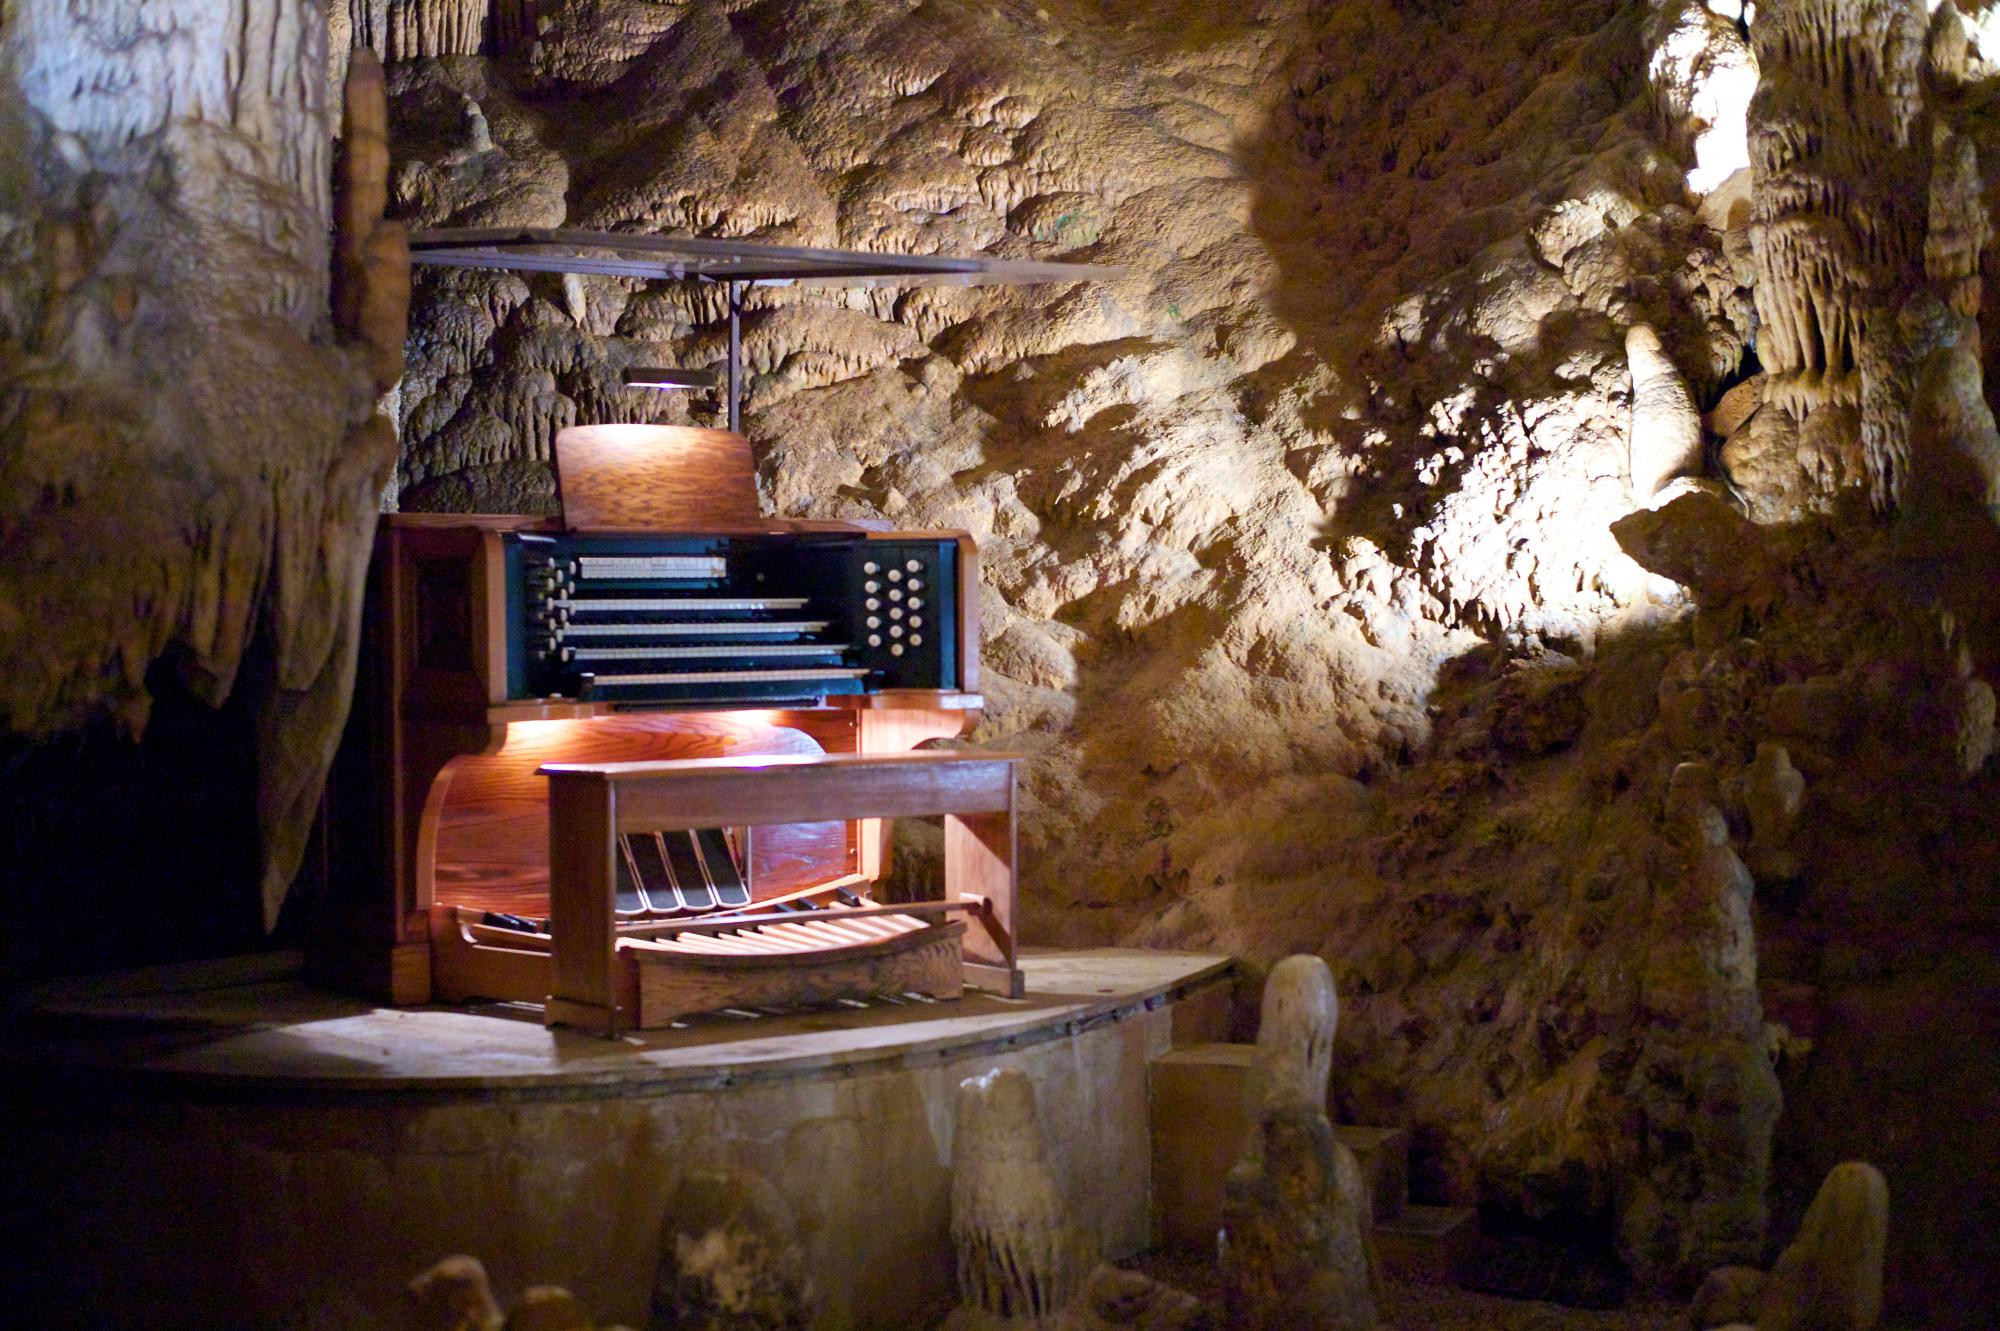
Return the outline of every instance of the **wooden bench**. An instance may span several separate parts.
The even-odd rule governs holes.
[[[974,752],[924,751],[874,755],[842,754],[542,766],[550,784],[550,931],[553,936],[553,977],[545,1021],[611,1034],[666,1024],[677,1015],[727,1006],[813,1001],[906,989],[954,995],[967,982],[1013,998],[1023,992],[1016,947],[1014,799],[1017,756]],[[945,828],[944,901],[792,917],[746,911],[646,929],[653,937],[686,935],[716,940],[711,955],[693,956],[617,929],[615,892],[619,834],[733,826],[942,815]],[[822,935],[823,947],[770,948],[761,932],[786,933]],[[885,919],[937,922],[923,928],[878,925]]]

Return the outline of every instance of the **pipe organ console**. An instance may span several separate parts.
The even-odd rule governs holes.
[[[508,696],[598,699],[626,705],[768,705],[896,689],[945,689],[958,687],[958,539],[817,534],[768,536],[647,538],[508,532],[497,537],[506,586]]]
[[[877,531],[855,524],[769,521],[758,515],[748,441],[730,432],[663,426],[597,426],[563,431],[554,450],[564,520],[449,513],[385,516],[370,573],[355,704],[327,793],[328,873],[311,921],[308,967],[321,981],[399,1003],[480,998],[544,1002],[550,1019],[607,1031],[659,1024],[708,1007],[858,995],[886,987],[954,996],[965,979],[1016,994],[1011,759],[912,751],[927,740],[958,736],[977,709],[977,553],[963,533]],[[875,900],[886,862],[885,817],[927,814],[947,820],[946,899],[897,905]]]

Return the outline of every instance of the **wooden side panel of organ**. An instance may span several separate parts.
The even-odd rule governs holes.
[[[308,967],[323,983],[400,1003],[478,997],[541,1000],[548,992],[548,790],[535,769],[545,762],[669,761],[690,758],[898,752],[962,732],[976,708],[977,552],[957,533],[889,533],[830,523],[777,523],[756,519],[747,441],[719,432],[624,426],[615,438],[598,428],[557,440],[564,502],[584,508],[596,532],[535,518],[448,514],[385,517],[370,577],[360,685],[327,803],[333,871],[314,920]],[[523,573],[532,553],[551,548],[627,564],[654,549],[710,548],[737,573],[780,581],[795,568],[816,569],[812,611],[841,641],[854,691],[841,696],[731,702],[727,681],[679,690],[668,704],[649,699],[646,688],[600,687],[572,671],[556,683],[566,694],[538,690],[551,676],[524,668]],[[708,829],[726,841],[754,905],[865,885],[886,870],[886,836],[879,820]],[[916,601],[950,641],[910,647]],[[908,675],[948,663],[946,687],[906,687]],[[621,455],[652,461],[621,490],[616,462]],[[919,558],[926,576],[953,569],[953,588],[916,588]],[[647,640],[606,636],[570,638],[595,648]],[[931,609],[942,593],[958,610],[949,628]],[[676,450],[703,463],[691,472],[662,464]],[[567,608],[608,594],[581,586]],[[769,693],[818,685],[758,685]]]

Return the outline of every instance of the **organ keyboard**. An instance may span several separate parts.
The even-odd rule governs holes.
[[[513,698],[558,697],[647,705],[797,702],[890,689],[938,689],[959,687],[957,604],[959,544],[957,537],[922,539],[842,535],[643,538],[503,532],[498,553],[507,585],[508,695]]]
[[[724,431],[634,426],[564,430],[554,450],[565,519],[401,513],[384,519],[371,572],[354,712],[328,788],[329,876],[314,919],[308,964],[323,981],[400,1002],[481,997],[540,1002],[560,992],[564,949],[600,927],[628,961],[648,965],[646,1012],[685,1012],[694,999],[661,976],[694,966],[700,995],[772,992],[768,975],[751,984],[717,959],[791,957],[798,992],[841,992],[864,971],[956,993],[961,936],[972,927],[981,979],[1014,989],[1010,909],[931,903],[884,911],[870,895],[886,866],[885,823],[866,809],[793,814],[755,797],[763,782],[695,824],[619,826],[602,869],[603,917],[552,901],[551,880],[567,831],[552,815],[546,771],[577,763],[622,767],[726,759],[791,764],[894,755],[961,732],[977,706],[977,551],[955,532],[887,532],[847,523],[769,521],[757,516],[747,440]],[[600,1030],[632,1024],[621,1006],[550,1000],[552,1015],[587,1010]],[[949,916],[987,910],[976,927]]]

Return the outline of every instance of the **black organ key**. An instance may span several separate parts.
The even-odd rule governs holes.
[[[649,908],[656,911],[673,911],[679,908],[673,888],[673,880],[667,863],[663,857],[658,835],[649,833],[636,833],[620,838],[630,849],[641,894]]]
[[[640,885],[639,873],[633,861],[633,853],[629,837],[619,836],[619,851],[614,864],[615,884],[615,912],[620,915],[637,915],[647,911],[647,903]]]
[[[717,905],[727,908],[742,907],[750,902],[750,893],[738,870],[724,830],[717,828],[702,828],[694,833],[708,872],[709,881],[713,884]]]
[[[679,831],[660,834],[670,868],[681,899],[688,909],[700,911],[714,909],[716,902],[714,893],[706,877],[692,833]]]

